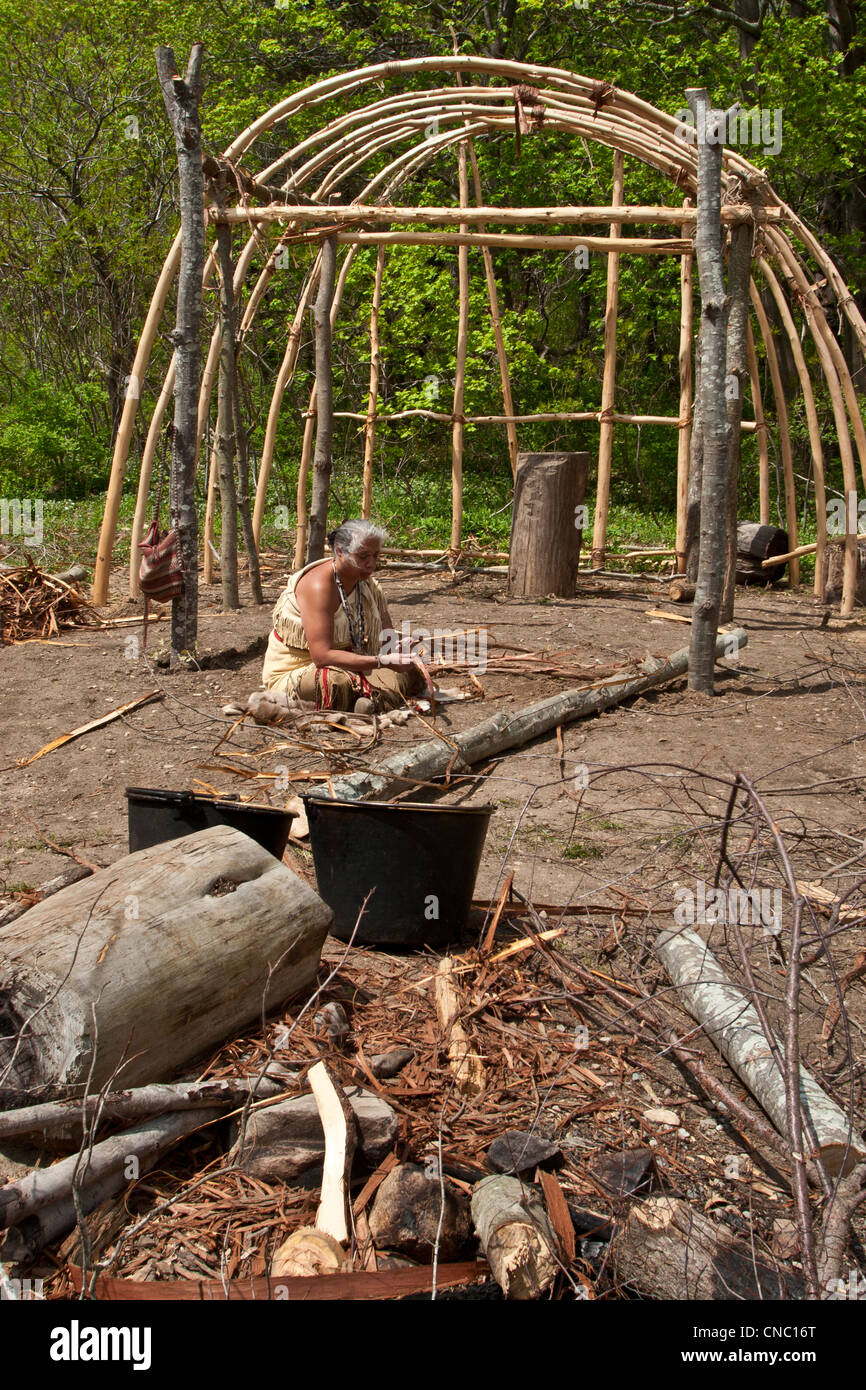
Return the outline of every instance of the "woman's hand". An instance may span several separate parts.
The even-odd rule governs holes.
[[[399,651],[397,652],[388,652],[379,655],[379,667],[392,669],[400,671],[407,671],[411,669],[414,664],[412,657]]]

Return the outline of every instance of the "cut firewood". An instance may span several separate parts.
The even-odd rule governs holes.
[[[0,1015],[4,1020],[0,1044],[0,1106],[10,1108],[38,1098],[56,1099],[113,1084],[134,1084],[160,1080],[199,1053],[310,985],[314,981],[332,912],[303,880],[245,835],[227,826],[217,826],[132,854],[37,905],[0,935]]]
[[[751,1242],[740,1239],[725,1227],[716,1224],[681,1200],[660,1195],[634,1205],[625,1224],[616,1231],[611,1247],[610,1264],[617,1282],[649,1298],[663,1300],[766,1300],[803,1299],[803,1280],[796,1270],[782,1266],[754,1249]]]
[[[351,1262],[341,1245],[327,1232],[311,1227],[304,1227],[293,1232],[274,1254],[271,1267],[271,1277],[300,1277],[348,1272],[351,1268]]]
[[[316,1219],[316,1227],[340,1242],[348,1241],[347,1206],[352,1162],[357,1141],[356,1122],[351,1105],[327,1063],[318,1061],[309,1071],[308,1078],[315,1097],[325,1137],[325,1153],[321,1197]]]
[[[541,1198],[535,1189],[516,1178],[494,1174],[478,1183],[473,1190],[471,1202],[472,1217],[476,1232],[495,1279],[508,1299],[527,1300],[541,1297],[552,1285],[558,1269],[555,1240]]]
[[[670,585],[668,595],[671,602],[684,603],[693,600],[695,592],[695,584],[684,577],[680,577],[673,580]]]
[[[565,1262],[569,1263],[574,1260],[576,1252],[575,1232],[565,1196],[556,1175],[541,1168],[539,1174],[547,1212],[550,1224],[558,1240],[562,1256]]]
[[[483,1092],[486,1082],[485,1069],[466,1032],[459,1021],[461,1002],[454,980],[453,960],[448,956],[441,960],[434,978],[434,1000],[440,1027],[448,1044],[449,1066],[455,1077],[455,1084],[462,1094],[472,1098]]]
[[[729,979],[701,937],[692,930],[679,928],[661,932],[653,948],[666,968],[687,1009],[699,1023],[750,1092],[758,1100],[780,1134],[788,1136],[785,1080],[770,1050],[755,1008]],[[802,1108],[813,1126],[818,1142],[816,1151],[804,1132],[803,1141],[808,1159],[819,1155],[830,1175],[846,1174],[866,1157],[866,1146],[843,1112],[801,1065],[799,1090]],[[785,1052],[782,1043],[776,1040],[780,1056]]]

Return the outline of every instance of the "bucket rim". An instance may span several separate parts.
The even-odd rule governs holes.
[[[139,787],[127,787],[124,794],[128,800],[148,801],[152,804],[166,806],[190,806],[197,803],[203,806],[210,806],[231,811],[292,819],[297,818],[297,812],[293,810],[254,805],[237,800],[210,797],[205,794],[169,788],[162,789]]]
[[[382,802],[363,799],[343,800],[320,796],[310,793],[300,795],[306,809],[310,802],[315,807],[325,807],[337,810],[351,810],[366,809],[396,812],[435,812],[454,815],[473,815],[492,814],[497,808],[494,803],[486,803],[480,806],[457,806],[418,802]]]

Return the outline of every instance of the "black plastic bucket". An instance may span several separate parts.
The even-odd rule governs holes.
[[[466,926],[492,806],[471,807],[343,801],[304,796],[319,894],[336,914],[332,934],[345,941],[351,937],[365,896],[374,888],[353,941],[358,943],[406,946],[440,945],[456,939]]]
[[[128,809],[129,849],[133,852],[217,825],[229,825],[250,837],[280,861],[285,850],[294,813],[267,807],[257,807],[229,800],[211,798],[190,792],[132,787],[126,789]]]

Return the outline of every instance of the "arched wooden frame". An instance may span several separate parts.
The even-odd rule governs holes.
[[[543,113],[543,127],[592,139],[654,167],[693,200],[696,186],[696,152],[676,119],[627,92],[563,70],[471,56],[445,56],[381,64],[326,79],[284,99],[244,130],[224,154],[239,166],[262,135],[307,108],[411,73],[448,72],[498,78],[512,86],[460,86],[397,93],[342,113],[251,177],[262,186],[286,169],[283,206],[229,209],[228,220],[246,223],[250,233],[238,259],[233,292],[241,295],[256,250],[273,223],[284,224],[248,300],[240,328],[241,345],[272,277],[281,243],[317,239],[340,224],[337,241],[350,247],[342,268],[342,284],[355,246],[373,242],[379,249],[370,336],[373,342],[386,244],[447,244],[483,247],[492,320],[499,320],[489,249],[496,245],[541,245],[554,249],[581,246],[609,253],[608,303],[615,288],[620,254],[679,254],[683,289],[690,287],[691,248],[686,240],[621,237],[622,224],[678,225],[685,237],[694,220],[693,208],[631,208],[615,195],[607,208],[530,209],[469,207],[465,191],[457,209],[397,208],[389,202],[405,180],[444,149],[457,145],[458,161],[470,154],[476,203],[482,201],[472,143],[476,136],[514,129],[517,84],[532,88],[532,111]],[[847,492],[857,487],[851,431],[866,482],[866,437],[851,376],[813,286],[815,263],[866,352],[866,325],[835,264],[808,228],[773,191],[762,174],[735,150],[724,150],[724,173],[737,177],[747,203],[722,210],[729,221],[745,216],[756,223],[756,268],[761,268],[794,354],[809,424],[819,530],[816,570],[819,574],[827,532],[822,458],[804,359],[792,346],[797,337],[791,305],[803,311],[831,397]],[[116,442],[96,565],[93,601],[105,603],[122,486],[141,388],[180,252],[179,234],[164,263],[140,337]],[[471,418],[472,422],[505,425],[513,468],[519,423],[539,420],[596,419],[608,439],[616,422],[650,423],[678,427],[678,512],[691,411],[691,379],[684,363],[684,336],[691,326],[684,303],[680,347],[680,407],[677,417],[625,416],[612,410],[615,334],[605,335],[608,408],[603,411],[517,416],[512,405],[505,348],[499,353],[504,415]],[[272,396],[255,502],[256,535],[261,525],[280,404],[295,367],[304,312],[316,287],[316,263],[307,275]],[[153,455],[173,384],[169,366],[151,418],[143,460],[132,539],[131,586],[135,590],[136,543],[142,533]],[[612,223],[609,237],[513,235],[487,231],[488,225],[533,222]],[[374,153],[410,142],[366,186],[351,210],[334,203],[340,184]],[[454,447],[452,547],[460,543],[462,423],[451,414],[430,410],[402,411],[451,424]],[[212,336],[200,394],[199,439],[204,434],[219,351],[219,327]],[[846,534],[842,612],[852,612],[856,574],[856,537]],[[337,412],[364,421],[366,471],[378,421],[372,378],[365,412]],[[786,508],[792,548],[797,540],[793,472],[785,462]],[[597,509],[593,550],[603,557],[607,522],[605,495]],[[765,489],[766,425],[757,400],[754,420],[743,425],[758,430]],[[460,231],[392,230],[419,222],[451,224]],[[771,374],[775,354],[766,319],[758,321]],[[388,230],[355,230],[362,204],[365,228],[381,222]],[[781,429],[785,405],[776,392],[777,418]],[[205,269],[204,284],[213,276],[213,257]],[[304,199],[307,206],[289,206],[289,198]]]

